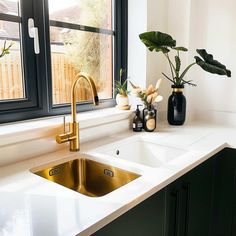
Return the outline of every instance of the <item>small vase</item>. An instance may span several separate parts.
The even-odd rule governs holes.
[[[129,100],[128,96],[120,95],[122,94],[118,94],[117,93],[116,98],[117,107],[122,110],[128,110],[130,108],[129,104]]]
[[[178,86],[172,85],[172,87],[173,91],[168,100],[168,123],[171,125],[183,125],[185,121],[186,115],[186,99],[183,93],[184,86]]]
[[[151,105],[147,105],[143,110],[143,127],[146,132],[153,132],[156,128],[156,124],[157,110]]]

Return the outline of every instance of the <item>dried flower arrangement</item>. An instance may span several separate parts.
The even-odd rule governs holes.
[[[143,89],[138,86],[134,85],[130,80],[129,82],[131,85],[132,89],[132,93],[139,97],[146,107],[151,106],[163,100],[163,98],[160,94],[159,96],[159,88],[161,83],[161,79],[159,79],[156,84],[155,87],[152,84],[147,87],[148,88]]]

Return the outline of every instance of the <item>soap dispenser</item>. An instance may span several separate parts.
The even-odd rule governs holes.
[[[137,105],[137,109],[136,109],[134,118],[133,119],[133,131],[136,132],[141,132],[143,127],[143,123],[140,113],[139,106],[143,106],[141,105]]]

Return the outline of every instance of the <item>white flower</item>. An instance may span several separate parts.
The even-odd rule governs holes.
[[[157,103],[162,101],[163,100],[163,96],[159,95],[155,98],[155,100],[153,101]]]
[[[162,81],[162,79],[158,79],[156,84],[155,89],[159,89],[160,85]]]
[[[149,85],[147,89],[143,89],[138,86],[134,85],[131,81],[129,81],[132,87],[132,91],[137,97],[141,98],[141,100],[145,103],[150,104],[157,103],[163,100],[163,98],[160,94],[159,96],[159,91],[158,91],[162,80],[160,79],[158,79],[155,87],[151,84],[152,85]]]

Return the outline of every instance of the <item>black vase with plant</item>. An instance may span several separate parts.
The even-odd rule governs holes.
[[[174,125],[183,125],[185,121],[186,115],[186,99],[183,93],[184,86],[178,86],[172,85],[172,87],[173,91],[168,100],[168,112],[167,117],[169,124]]]
[[[181,72],[181,64],[180,53],[189,51],[184,47],[176,47],[176,41],[170,35],[157,31],[149,31],[151,32],[146,32],[139,35],[140,39],[150,51],[161,52],[166,58],[168,62],[170,69],[171,76],[168,76],[164,73],[162,73],[165,78],[171,81],[173,90],[172,94],[169,98],[168,103],[168,120],[169,124],[174,125],[181,125],[184,123],[186,115],[186,100],[183,91],[184,85],[196,86],[196,84],[191,82],[193,80],[187,80],[184,78],[186,74],[192,66],[197,65],[207,72],[220,75],[226,75],[227,77],[231,77],[231,71],[226,68],[227,67],[214,59],[212,55],[207,53],[206,49],[197,49],[196,51],[200,56],[195,56],[195,61],[189,65]],[[171,50],[175,52],[174,60],[170,57],[169,53]]]

